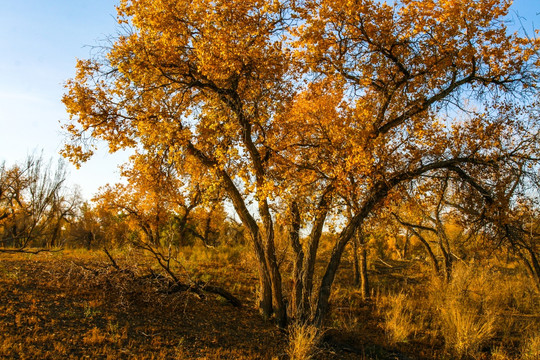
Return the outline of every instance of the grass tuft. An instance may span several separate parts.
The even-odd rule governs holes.
[[[416,331],[416,327],[414,323],[414,318],[412,310],[412,302],[405,293],[400,292],[396,294],[392,294],[379,298],[383,309],[384,327],[389,340],[393,343],[400,343],[407,342],[412,334]]]
[[[534,334],[525,339],[526,340],[522,343],[521,350],[521,355],[523,360],[536,360],[540,359],[540,334]]]
[[[305,360],[312,359],[315,355],[317,351],[317,346],[320,340],[320,332],[315,326],[303,324],[292,324],[289,329],[289,332],[287,354],[291,360]]]

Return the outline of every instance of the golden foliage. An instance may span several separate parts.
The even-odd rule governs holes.
[[[379,209],[402,199],[399,188],[418,180],[423,175],[438,176],[448,170],[467,183],[469,174],[490,182],[498,179],[502,172],[536,161],[530,155],[536,153],[538,124],[534,114],[537,91],[540,40],[509,32],[505,21],[511,2],[507,0],[400,0],[390,4],[376,0],[310,0],[302,1],[252,0],[122,0],[118,8],[118,20],[126,29],[106,50],[105,58],[78,61],[76,76],[67,82],[63,100],[71,119],[63,127],[72,136],[63,153],[77,164],[87,159],[93,148],[85,141],[97,138],[107,142],[111,151],[132,146],[142,153],[157,154],[184,176],[188,185],[200,185],[201,191],[227,195],[254,245],[266,315],[275,312],[282,326],[287,319],[274,238],[279,224],[292,225],[297,229],[313,229],[310,245],[297,241],[294,245],[299,260],[305,254],[303,287],[304,302],[317,301],[318,322],[329,309],[330,291],[346,245],[365,220]],[[321,230],[326,225],[338,232],[317,296],[312,290],[313,272]],[[152,190],[132,197],[152,199]],[[345,221],[342,216],[347,206],[352,215]],[[529,125],[521,120],[532,115]]]

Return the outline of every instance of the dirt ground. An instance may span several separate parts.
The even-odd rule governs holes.
[[[0,254],[0,357],[8,359],[256,359],[286,359],[286,334],[268,321],[264,321],[249,303],[237,308],[218,297],[211,295],[201,299],[195,294],[183,292],[167,293],[163,288],[161,279],[139,276],[146,272],[142,269],[119,271],[109,266],[105,259],[81,258],[76,256],[51,254],[27,255]],[[317,357],[324,359],[367,358],[345,348],[340,349],[330,331],[327,345],[323,345]]]
[[[84,264],[86,269],[69,260],[52,259],[42,255],[22,259],[18,256],[9,255],[1,257],[0,266],[0,354],[6,358],[35,359],[77,358],[144,359],[181,359],[186,358],[232,359],[243,358],[248,359],[280,357],[280,349],[284,347],[285,336],[269,323],[263,321],[254,310],[246,306],[236,308],[221,300],[209,297],[203,300],[185,292],[172,294],[163,293],[151,280],[143,281],[131,279],[129,274],[118,274],[94,272],[92,268],[99,269],[98,264]]]

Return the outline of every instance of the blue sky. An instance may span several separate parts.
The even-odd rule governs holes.
[[[58,158],[63,139],[59,123],[67,118],[61,99],[64,81],[73,76],[76,58],[88,58],[92,51],[91,47],[116,32],[115,7],[116,1],[110,0],[0,0],[0,162],[5,161],[9,164],[24,160],[33,150],[44,151],[45,157]],[[116,166],[128,157],[124,154],[109,155],[105,147],[78,170],[70,166],[70,182],[81,186],[84,196],[88,199],[96,192],[99,186],[118,181]],[[512,9],[521,16],[526,29],[540,28],[540,0],[516,0]]]
[[[108,0],[0,0],[0,161],[4,160],[9,164],[23,160],[35,150],[44,151],[45,157],[59,158],[58,152],[61,148],[64,137],[61,132],[59,122],[68,118],[60,99],[64,91],[63,85],[66,80],[73,76],[76,58],[88,58],[92,51],[91,47],[116,32],[115,1]],[[79,170],[70,165],[70,182],[80,185],[86,198],[90,198],[96,191],[98,187],[109,182],[116,182],[118,178],[116,169],[117,163],[124,160],[126,156],[112,156],[105,150],[100,152]]]

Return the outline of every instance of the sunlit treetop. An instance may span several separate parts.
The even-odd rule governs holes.
[[[486,135],[506,132],[505,127],[514,127],[518,111],[512,110],[520,96],[536,96],[539,40],[509,32],[505,21],[511,1],[482,0],[478,1],[397,1],[391,4],[374,1],[206,1],[141,0],[120,2],[117,17],[125,30],[108,51],[105,58],[79,61],[75,78],[68,81],[64,101],[73,121],[64,126],[73,138],[63,153],[75,162],[86,160],[89,154],[79,141],[87,136],[106,140],[112,150],[129,146],[146,147],[157,146],[167,150],[168,158],[191,173],[209,171],[222,183],[225,175],[239,186],[242,193],[261,197],[282,198],[305,191],[314,197],[329,184],[359,198],[377,181],[416,169],[430,161],[475,156],[493,156],[497,147],[495,137]]]

